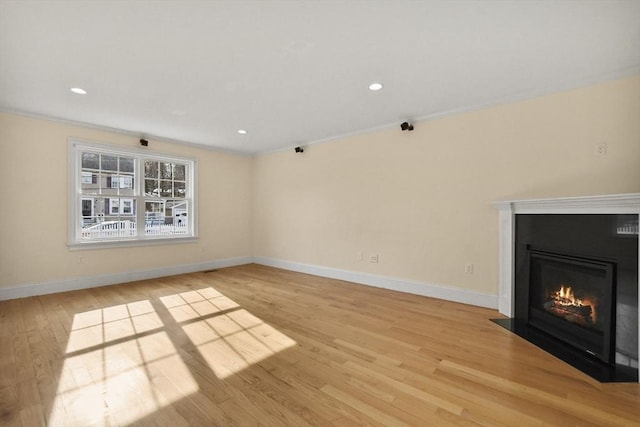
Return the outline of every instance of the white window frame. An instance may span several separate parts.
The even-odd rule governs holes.
[[[68,187],[69,191],[68,240],[69,249],[83,249],[175,243],[192,242],[197,240],[197,189],[195,177],[197,176],[197,163],[195,159],[161,153],[153,152],[146,149],[122,147],[74,139],[70,139],[68,148],[69,160],[69,178]],[[91,239],[82,238],[83,219],[82,212],[82,200],[90,199],[96,196],[82,193],[82,184],[86,178],[82,173],[82,153],[87,151],[101,154],[134,157],[134,195],[118,196],[104,194],[97,197],[125,200],[130,200],[136,207],[136,223],[142,225],[146,224],[145,213],[145,201],[162,201],[167,198],[152,196],[146,196],[144,192],[144,160],[186,164],[186,198],[173,198],[168,199],[181,199],[187,203],[189,213],[187,217],[188,225],[187,234],[167,235],[145,235],[145,226],[137,227],[136,236],[128,237]],[[122,203],[118,205],[118,215],[130,217],[134,214],[124,214],[120,212]]]

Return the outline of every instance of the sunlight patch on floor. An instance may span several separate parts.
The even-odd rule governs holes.
[[[230,299],[211,288],[160,298],[177,322],[185,322],[182,328],[218,378],[225,378],[288,348],[295,346],[296,342],[249,312]],[[201,316],[208,316],[204,319],[196,320]]]
[[[212,288],[205,288],[199,290],[186,292],[163,297],[159,298],[177,323],[184,322],[239,307],[239,305],[227,297]]]
[[[67,348],[67,356],[62,367],[56,396],[49,419],[49,426],[78,425],[104,426],[109,425],[128,425],[198,390],[198,386],[166,332],[162,322],[148,300],[76,314],[74,318]]]
[[[75,314],[66,350],[66,354],[102,345],[111,341],[122,339],[164,327],[163,323],[151,304],[148,300],[131,303]]]
[[[161,304],[154,307],[155,301],[144,300],[74,314],[56,394],[48,421],[48,426],[81,425],[101,426],[114,425],[127,425],[137,422],[169,405],[198,391],[199,387],[183,359],[184,354],[179,353],[174,343],[184,343],[189,338],[212,371],[220,378],[225,378],[286,349],[295,346],[296,342],[244,309],[240,305],[214,289],[210,287],[197,290],[159,297]]]

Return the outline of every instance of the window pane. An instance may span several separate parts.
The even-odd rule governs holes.
[[[107,195],[118,195],[118,176],[110,173],[105,174],[101,174],[99,177],[100,187],[100,194]]]
[[[163,234],[163,228],[165,228],[165,201],[145,201],[145,235],[150,236],[158,236]]]
[[[134,171],[134,160],[133,158],[123,157],[119,157],[119,171],[122,172],[129,172],[133,173]]]
[[[116,156],[104,155],[105,154],[101,155],[101,169],[104,170],[113,171],[117,171],[117,167],[118,165]]]
[[[118,189],[118,194],[122,196],[125,195],[131,196],[134,195],[134,177],[131,175],[127,175],[121,174],[123,175],[114,175],[112,178],[112,188],[114,187]]]
[[[186,176],[185,171],[185,165],[178,164],[174,164],[173,175],[174,173],[174,179],[184,181]]]
[[[82,213],[83,221],[82,225],[81,238],[86,240],[119,238],[136,236],[135,207],[135,199],[129,198],[86,198],[82,200]]]
[[[150,196],[159,196],[160,189],[158,180],[149,179],[145,179],[145,195]]]
[[[185,197],[186,195],[186,189],[185,182],[174,182],[174,197]]]
[[[94,172],[86,171],[82,171],[81,176],[81,190],[83,194],[99,194],[99,174]]]
[[[160,178],[163,179],[171,179],[172,177],[172,163],[163,162],[159,164],[161,168],[160,170],[161,174]]]
[[[145,236],[158,236],[165,237],[174,235],[187,234],[189,229],[187,202],[182,200],[169,200],[165,202],[158,201],[158,202],[149,201],[145,202]]]
[[[164,218],[164,207],[165,201],[145,201],[145,219],[149,221],[150,220],[155,220],[159,218]]]
[[[99,155],[94,153],[82,153],[82,168],[95,169],[99,169]]]
[[[106,208],[108,210],[109,203],[103,198],[94,198],[83,198],[81,204],[82,228],[93,225],[105,219]]]
[[[146,159],[144,163],[145,167],[145,177],[148,178],[157,178],[158,176],[158,162],[147,160]]]
[[[173,196],[172,191],[172,182],[170,181],[160,181],[160,195],[163,197],[171,197]]]
[[[173,234],[183,234],[187,233],[188,223],[188,205],[186,201],[179,200],[167,201],[167,211],[169,211],[173,219]]]

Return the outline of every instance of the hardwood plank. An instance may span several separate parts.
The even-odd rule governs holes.
[[[409,426],[409,425],[394,417],[389,415],[382,411],[356,398],[352,395],[341,390],[332,385],[325,385],[320,389],[325,393],[339,401],[351,407],[365,416],[373,420],[383,426]]]
[[[0,425],[6,426],[13,425],[20,425],[20,410],[21,406],[19,400],[16,385],[12,385],[10,386],[0,386]]]
[[[593,406],[569,400],[566,395],[553,394],[523,385],[518,382],[496,376],[448,361],[442,361],[442,369],[457,371],[465,377],[474,379],[481,383],[500,390],[505,390],[514,395],[536,403],[539,403],[550,408],[559,409],[573,416],[578,417],[587,421],[593,421],[597,424],[608,425],[624,426],[628,425],[629,420],[608,411],[600,406]],[[561,382],[556,379],[556,385],[561,390]]]

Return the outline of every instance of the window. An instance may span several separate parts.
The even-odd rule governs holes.
[[[195,160],[140,151],[72,141],[70,145],[70,210],[69,241],[70,245],[118,244],[176,239],[195,239],[195,203],[194,192]]]
[[[133,207],[134,203],[133,199],[129,198],[125,199],[113,198],[109,198],[110,215],[133,215],[134,211]]]
[[[133,176],[127,175],[112,175],[111,178],[111,188],[127,188],[132,189],[133,187]]]

